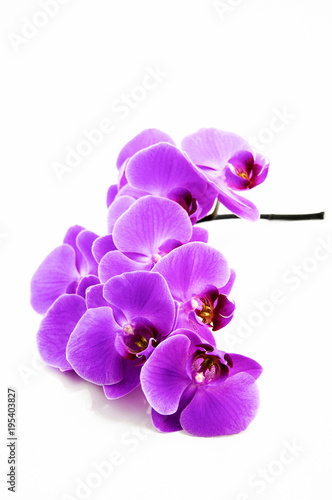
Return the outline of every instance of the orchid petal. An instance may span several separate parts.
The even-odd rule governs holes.
[[[222,204],[232,212],[240,217],[244,218],[253,222],[259,219],[259,213],[256,207],[252,202],[241,196],[229,190],[225,191],[223,190],[219,190],[218,199]]]
[[[91,274],[98,275],[98,265],[92,253],[92,247],[93,243],[98,237],[98,235],[88,230],[83,230],[77,235],[76,242],[78,248],[81,252],[86,262],[86,273]]]
[[[118,188],[116,184],[110,186],[107,192],[107,196],[106,200],[107,208],[112,204],[118,192]]]
[[[110,385],[104,385],[104,390],[105,396],[109,399],[116,399],[125,396],[139,386],[140,380],[141,366],[136,366],[137,360],[129,361],[122,358],[121,357],[123,365],[123,376],[122,380],[117,383]]]
[[[57,299],[47,312],[46,316],[42,319],[40,327],[37,334],[37,341],[38,347],[42,360],[49,365],[58,368],[62,371],[73,369],[66,359],[66,349],[69,338],[76,325],[87,309],[84,300],[81,296],[64,294]]]
[[[193,435],[207,437],[234,434],[244,430],[254,418],[258,409],[259,401],[258,390],[253,378],[248,373],[238,373],[238,374],[228,378],[225,382],[218,385],[208,385],[198,389],[193,399],[183,411],[180,418],[180,422],[184,430]]]
[[[103,257],[107,253],[111,251],[116,250],[116,246],[114,245],[113,238],[111,234],[108,234],[108,235],[97,238],[93,243],[92,248],[92,252],[96,262],[100,263]]]
[[[138,200],[119,218],[114,227],[113,235],[114,243],[119,250],[123,252],[135,252],[147,256],[152,259],[158,252],[159,247],[167,240],[173,239],[184,243],[190,240],[192,233],[192,226],[189,218],[185,210],[176,203],[167,199],[151,196],[147,196]]]
[[[124,195],[116,199],[109,208],[107,218],[107,222],[108,232],[111,233],[113,232],[114,225],[121,215],[126,212],[126,211],[135,201],[135,199],[129,196]]]
[[[72,283],[79,280],[80,276],[77,270],[75,263],[76,256],[73,247],[67,244],[63,244],[55,249],[46,257],[32,277],[31,286],[31,304],[35,311],[41,314],[45,313],[47,310],[59,296],[66,292],[68,286]]]
[[[133,156],[134,154],[143,149],[160,142],[166,142],[174,145],[175,144],[171,137],[167,134],[157,129],[146,129],[136,136],[123,147],[119,154],[117,161],[117,167],[120,168],[124,161]]]
[[[147,269],[151,269],[152,265],[148,266],[144,263],[138,262],[134,260],[129,258],[125,255],[119,251],[115,250],[107,253],[102,259],[99,265],[99,277],[101,282],[104,283],[111,278],[122,274],[128,272]]]
[[[219,287],[218,291],[221,294],[229,295],[231,291],[235,281],[236,275],[235,271],[232,269],[230,269],[230,277],[228,281],[223,287]]]
[[[166,197],[169,192],[176,188],[181,188],[188,189],[194,198],[200,197],[205,192],[207,185],[205,181],[199,175],[196,171],[195,166],[184,155],[180,150],[170,144],[161,143],[143,150],[139,152],[130,159],[126,168],[128,181],[130,185],[138,189],[144,189],[153,195]]]
[[[194,226],[192,230],[192,236],[190,240],[190,242],[196,241],[200,241],[206,243],[208,242],[208,238],[209,234],[207,230],[206,229],[202,227]]]
[[[83,256],[81,252],[78,248],[77,246],[76,239],[78,235],[81,231],[85,230],[85,228],[79,225],[75,225],[70,227],[67,231],[63,240],[63,243],[69,245],[74,249],[76,258],[76,267],[80,274],[82,268],[83,260]]]
[[[93,308],[108,306],[109,308],[109,303],[104,299],[103,295],[103,291],[104,285],[102,284],[96,284],[96,285],[89,287],[89,288],[86,292],[86,301],[87,307],[88,309]]]
[[[92,286],[100,283],[99,279],[97,276],[93,275],[89,275],[82,278],[79,283],[76,290],[76,294],[79,295],[84,298],[86,297],[86,292],[88,288]]]
[[[205,290],[208,285],[213,285],[218,288],[224,286],[228,281],[230,274],[229,267],[226,260],[220,252],[204,243],[200,242],[192,242],[176,249],[159,261],[153,269],[153,272],[157,272],[164,276],[174,299],[180,302],[187,302],[193,297],[198,295]]]
[[[158,274],[145,271],[136,271],[129,273],[125,273],[120,276],[113,277],[107,281],[104,287],[104,298],[111,304],[123,312],[129,322],[133,318],[142,317],[148,319],[163,337],[169,334],[173,325],[175,316],[175,306],[166,282],[164,278]]]
[[[119,382],[123,377],[123,365],[121,357],[114,348],[114,343],[116,334],[120,329],[119,325],[115,322],[111,308],[107,307],[88,309],[77,325],[70,337],[67,347],[67,359],[75,371],[84,379],[99,385]]]
[[[184,391],[190,384],[191,380],[186,373],[186,366],[190,341],[188,337],[180,334],[172,336],[165,340],[157,347],[143,366],[141,376],[141,383],[143,391],[150,405],[159,413],[166,415],[174,414],[177,411],[181,397]]]
[[[193,385],[189,385],[182,394],[177,411],[170,415],[164,415],[159,413],[152,408],[151,413],[152,420],[155,427],[159,430],[163,432],[173,432],[178,431],[183,429],[180,422],[180,417],[183,410],[190,402],[195,395],[196,389]]]
[[[227,164],[229,159],[233,156],[235,152],[241,149],[248,149],[249,145],[245,140],[236,134],[219,130],[214,128],[202,128],[195,133],[184,138],[182,142],[182,148],[189,156],[194,163],[199,166],[204,166],[212,168],[216,170],[221,170]]]
[[[232,361],[232,366],[230,370],[230,376],[236,375],[236,374],[241,372],[245,372],[252,376],[256,380],[262,373],[263,369],[259,363],[250,358],[238,354],[230,353],[229,355]]]

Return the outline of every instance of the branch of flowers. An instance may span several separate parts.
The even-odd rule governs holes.
[[[276,220],[285,220],[289,221],[308,220],[323,220],[325,217],[325,212],[318,212],[320,213],[300,214],[261,214],[259,219]],[[242,219],[234,214],[225,214],[217,215],[218,208],[218,204],[217,204],[212,214],[209,215],[197,221],[197,223],[200,223],[214,220],[235,219]]]

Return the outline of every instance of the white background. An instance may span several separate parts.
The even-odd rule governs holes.
[[[331,3],[327,0],[226,0],[217,7],[212,0],[64,1],[53,18],[43,16],[37,0],[1,1],[1,208],[0,217],[1,301],[1,383],[1,498],[6,491],[5,478],[7,464],[5,411],[7,386],[15,386],[18,396],[18,500],[123,499],[261,500],[326,498],[330,490],[331,450],[331,255],[323,247],[330,244],[331,128]],[[160,128],[178,140],[206,125],[229,130],[260,141],[261,151],[270,157],[271,169],[267,181],[250,194],[262,213],[328,211],[325,221],[295,222],[261,222],[230,221],[209,223],[210,243],[223,252],[238,275],[233,294],[238,310],[232,323],[218,337],[219,347],[253,357],[265,367],[260,381],[261,405],[257,418],[243,434],[211,439],[193,438],[184,433],[162,434],[150,429],[147,408],[139,392],[115,402],[108,402],[99,388],[46,367],[39,361],[34,338],[41,318],[29,306],[29,281],[41,261],[60,242],[68,226],[78,223],[102,235],[106,232],[106,190],[116,179],[115,161],[121,146],[146,127]],[[53,162],[64,163],[68,148],[73,148],[105,119],[113,121],[113,129],[81,162],[58,179]],[[158,67],[162,75],[153,90],[138,89],[148,72]],[[106,461],[115,463],[104,478],[96,474],[96,465]],[[125,95],[131,96],[131,107],[118,108]],[[279,304],[266,303],[279,289]],[[26,29],[27,19],[45,27]],[[24,29],[31,37],[18,39]],[[295,445],[295,452],[284,451]]]

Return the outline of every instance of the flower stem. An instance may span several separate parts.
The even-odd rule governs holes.
[[[285,220],[289,221],[308,220],[322,220],[325,216],[325,212],[318,212],[320,213],[302,214],[261,214],[260,217],[261,219],[274,220]],[[197,221],[197,223],[200,223],[214,220],[235,219],[242,219],[234,214],[227,214],[217,215],[218,210],[219,206],[218,202],[215,207],[214,211],[209,215]]]

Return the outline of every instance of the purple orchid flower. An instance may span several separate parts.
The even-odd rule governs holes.
[[[116,249],[107,253],[101,260],[99,266],[99,274],[101,282],[105,282],[111,277],[135,270],[151,270],[160,259],[175,248],[191,240],[193,231],[191,223],[186,211],[173,201],[155,196],[145,196],[134,203],[120,216],[113,228],[112,240]],[[105,240],[107,245],[109,240]]]
[[[68,340],[77,323],[86,311],[86,294],[90,287],[99,283],[97,262],[92,253],[93,242],[98,238],[96,234],[86,230],[80,226],[72,226],[66,233],[63,244],[50,253],[36,271],[31,281],[31,302],[34,309],[39,313],[46,313],[37,332],[37,344],[42,359],[45,363],[62,371],[73,370],[66,358],[66,349]]]
[[[32,277],[31,286],[31,304],[35,311],[43,315],[58,297],[65,293],[70,294],[75,293],[84,298],[86,289],[90,286],[99,283],[98,274],[98,265],[92,253],[92,244],[98,237],[96,234],[77,225],[69,228],[63,240],[63,244],[56,248],[46,257]]]
[[[262,372],[261,366],[252,359],[236,354],[229,354],[219,350],[212,345],[207,344],[198,336],[189,330],[179,329],[157,347],[142,368],[141,377],[142,388],[152,408],[152,419],[155,426],[163,432],[170,432],[177,431],[182,429],[195,436],[207,437],[234,434],[246,429],[255,416],[259,405],[258,391],[255,381]]]
[[[187,212],[191,219],[193,224],[200,218],[205,216],[209,212],[212,207],[217,195],[216,190],[198,173],[196,168],[188,158],[178,149],[170,143],[161,142],[139,151],[127,161],[125,168],[125,173],[128,183],[117,193],[116,198],[124,195],[136,198],[146,194],[168,198],[180,204]]]
[[[97,285],[89,289],[87,301],[97,306],[87,310],[78,323],[70,337],[67,347],[67,361],[82,378],[98,385],[103,385],[105,394],[108,398],[113,399],[121,397],[130,392],[139,385],[141,368],[144,363],[156,346],[172,332],[176,314],[176,307],[164,278],[158,274],[145,271],[137,271],[112,278],[104,285],[102,298],[100,294],[101,285]]]
[[[179,313],[176,328],[188,328],[195,331],[209,342],[215,345],[215,340],[210,330],[216,330],[225,326],[232,319],[235,307],[233,302],[229,300],[228,295],[234,281],[235,273],[231,271],[225,258],[219,251],[201,242],[192,242],[174,250],[155,265],[153,271],[162,275],[166,280],[173,298],[179,303]],[[206,324],[211,328],[203,328]]]
[[[182,148],[196,165],[198,170],[218,193],[218,200],[227,208],[238,216],[254,221],[259,218],[259,212],[252,202],[234,192],[234,190],[251,189],[264,181],[267,175],[269,165],[267,159],[260,155],[254,156],[248,143],[238,135],[212,128],[208,129],[201,129],[197,132],[183,139]]]

